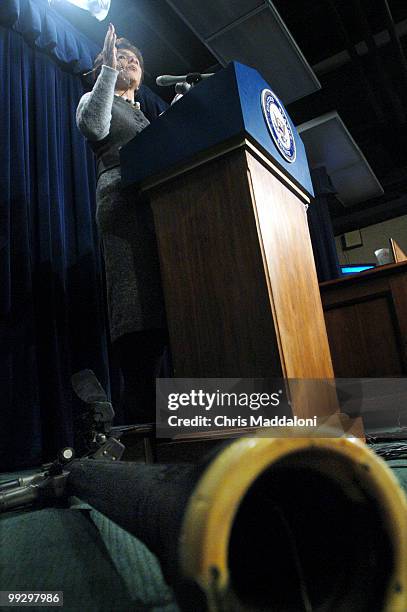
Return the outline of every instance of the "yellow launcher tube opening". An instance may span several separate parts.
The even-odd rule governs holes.
[[[390,469],[360,441],[343,438],[275,438],[257,437],[237,440],[222,452],[208,467],[190,499],[184,521],[180,546],[180,560],[185,575],[197,582],[206,593],[210,610],[295,612],[384,612],[405,612],[407,604],[407,505],[405,497]]]
[[[364,611],[369,612],[384,610],[389,581],[394,571],[394,550],[383,514],[365,481],[354,477],[352,465],[348,459],[332,455],[328,457],[326,451],[315,449],[291,454],[264,471],[249,489],[238,508],[230,535],[228,551],[229,584],[237,598],[247,607],[262,610]]]

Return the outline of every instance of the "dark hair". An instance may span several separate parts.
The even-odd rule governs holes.
[[[143,57],[140,50],[124,37],[116,39],[116,49],[125,49],[131,51],[136,56],[139,61],[141,70],[141,74],[140,85],[143,80],[144,74],[144,62]],[[92,71],[94,80],[95,82],[99,75],[103,62],[103,52],[100,52],[95,58]]]

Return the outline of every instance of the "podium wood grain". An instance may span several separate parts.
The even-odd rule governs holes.
[[[270,324],[270,305],[253,209],[244,153],[240,151],[208,163],[153,190],[152,199],[175,372],[176,376],[188,377],[281,376],[282,372],[274,326]]]
[[[334,378],[305,210],[297,188],[285,182],[277,171],[273,172],[269,162],[251,148],[242,147],[171,178],[149,190],[155,221],[175,377],[276,377],[309,379]],[[293,411],[300,416],[329,414],[337,410],[336,396],[331,389],[321,395],[321,385],[315,394],[307,392],[293,398]]]

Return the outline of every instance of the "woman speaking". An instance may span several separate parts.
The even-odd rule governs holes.
[[[92,91],[83,95],[77,108],[77,125],[88,141],[97,159],[96,220],[102,243],[105,264],[110,334],[114,350],[118,358],[124,381],[124,391],[122,397],[122,408],[126,423],[142,423],[154,420],[155,378],[162,353],[167,340],[165,314],[158,257],[152,212],[147,201],[130,201],[121,190],[121,178],[119,150],[150,123],[134,100],[143,78],[143,59],[140,51],[124,38],[117,38],[114,27],[111,23],[106,35],[102,52],[96,57],[93,71],[96,78]]]

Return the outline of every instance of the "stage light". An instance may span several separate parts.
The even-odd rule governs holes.
[[[76,6],[91,13],[94,17],[100,21],[103,21],[106,17],[108,13],[110,8],[111,0],[49,0],[50,5],[58,6],[63,2],[67,2]]]

